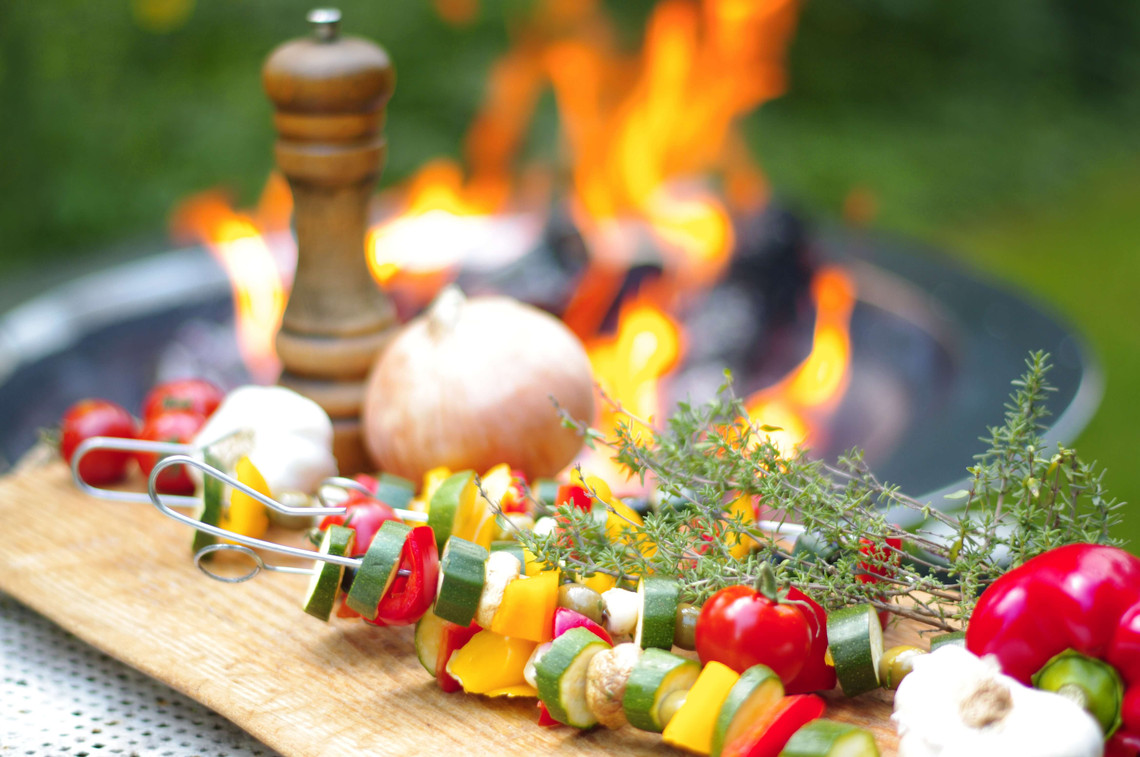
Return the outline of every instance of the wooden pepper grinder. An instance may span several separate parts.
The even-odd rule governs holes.
[[[285,368],[279,383],[313,399],[329,413],[335,428],[334,452],[343,475],[371,468],[362,441],[359,416],[363,400],[364,380],[374,358],[392,334],[396,318],[393,304],[370,277],[364,250],[368,203],[386,156],[387,144],[381,132],[387,103],[394,89],[395,75],[386,52],[368,40],[339,36],[340,11],[320,8],[307,15],[315,34],[280,45],[268,58],[263,69],[263,86],[276,109],[274,121],[279,138],[275,146],[276,163],[292,188],[298,257],[295,280],[275,346]]]

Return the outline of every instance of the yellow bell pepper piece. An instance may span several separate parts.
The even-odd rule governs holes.
[[[732,518],[737,518],[746,525],[754,523],[756,519],[751,496],[743,495],[734,500],[726,509],[726,515]],[[729,544],[729,551],[732,556],[741,559],[748,555],[756,541],[750,537],[733,534],[725,534]]]
[[[553,617],[557,606],[559,575],[558,571],[547,571],[533,577],[519,578],[509,583],[504,591],[503,598],[492,619],[491,630],[502,635],[538,642],[550,641],[553,637]]]
[[[495,513],[489,500],[481,495],[473,478],[461,495],[459,507],[452,534],[489,548],[495,532]],[[492,468],[481,477],[482,487],[488,498],[497,504],[511,484],[511,468],[504,463]]]
[[[613,576],[602,573],[596,573],[588,576],[578,576],[577,582],[582,584],[595,591],[601,594],[615,587],[617,583],[617,579]]]
[[[512,687],[526,685],[523,669],[538,643],[527,640],[507,637],[485,630],[472,637],[470,641],[452,655],[446,667],[448,673],[458,680],[467,693],[481,694]]]
[[[527,576],[532,577],[537,576],[552,569],[546,563],[540,562],[534,554],[524,547],[523,550],[525,561],[525,567],[524,571]]]
[[[269,526],[269,521],[265,506],[250,496],[235,489],[231,495],[229,507],[223,515],[219,524],[221,528],[243,535],[259,538],[265,534]],[[272,495],[262,475],[247,457],[242,456],[234,467],[237,480],[267,497]]]
[[[506,687],[485,692],[484,695],[490,697],[497,697],[504,696],[509,698],[520,697],[525,697],[538,698],[538,693],[536,689],[527,684],[519,685]]]
[[[687,695],[683,704],[666,726],[662,735],[665,743],[702,755],[710,754],[714,726],[721,707],[740,675],[720,662],[712,661],[705,666]]]

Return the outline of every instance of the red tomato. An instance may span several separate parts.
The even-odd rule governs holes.
[[[174,410],[157,414],[146,419],[138,438],[144,440],[179,443],[190,443],[206,420],[205,416],[191,410]],[[173,494],[193,494],[195,490],[195,483],[184,465],[161,470],[156,480],[156,485],[159,492]],[[144,475],[149,476],[161,457],[156,453],[136,453],[136,458]]]
[[[835,668],[826,661],[828,646],[826,611],[821,606],[797,588],[792,586],[787,592],[786,599],[792,602],[803,602],[800,608],[807,618],[811,635],[811,645],[804,665],[794,679],[786,683],[785,692],[790,695],[831,690],[837,683]]]
[[[891,537],[885,539],[885,544],[865,538],[860,539],[860,553],[868,559],[859,563],[858,567],[861,572],[856,576],[861,583],[870,584],[878,583],[881,577],[891,577],[901,562],[901,556],[900,552],[902,545],[901,538]]]
[[[76,449],[84,440],[99,436],[136,439],[137,429],[135,421],[124,408],[107,400],[95,399],[85,399],[71,406],[65,413],[61,421],[60,454],[69,464]],[[131,453],[123,451],[97,450],[84,456],[79,466],[79,475],[86,483],[97,486],[116,482],[124,478]]]
[[[703,665],[715,659],[740,673],[758,663],[770,667],[786,685],[797,676],[807,660],[811,646],[811,623],[796,605],[773,601],[749,586],[738,585],[719,590],[705,604],[698,619],[695,636],[696,649]]]
[[[352,557],[360,557],[366,553],[376,533],[385,521],[398,519],[393,509],[387,505],[354,492],[343,505],[348,508],[347,513],[327,516],[319,524],[319,530],[324,531],[331,525],[343,525],[356,530]]]
[[[143,417],[148,420],[154,416],[173,410],[188,410],[196,412],[207,418],[214,412],[225,396],[224,392],[213,384],[202,379],[185,379],[161,383],[153,388],[144,400],[143,409]]]

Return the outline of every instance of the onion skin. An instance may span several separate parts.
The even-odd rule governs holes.
[[[573,418],[592,422],[595,413],[593,381],[589,360],[581,343],[556,317],[507,297],[483,297],[465,300],[455,291],[447,302],[444,294],[428,312],[410,321],[378,358],[371,371],[365,397],[362,422],[366,446],[378,468],[417,481],[433,467],[482,471],[503,462],[523,471],[531,479],[554,476],[572,461],[583,443],[575,430],[564,428],[551,397]]]

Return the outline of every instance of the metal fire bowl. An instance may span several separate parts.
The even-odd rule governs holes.
[[[814,246],[853,273],[859,297],[851,322],[852,362],[850,386],[831,418],[817,451],[831,457],[856,444],[864,449],[879,477],[938,505],[944,494],[959,488],[973,457],[986,447],[978,438],[1002,420],[1003,405],[1031,350],[1047,350],[1053,357],[1050,441],[1070,442],[1090,421],[1102,394],[1102,372],[1082,339],[1042,305],[915,245],[839,232],[819,235]],[[186,338],[187,324],[211,324],[215,335],[224,333],[230,362],[234,353],[230,289],[224,273],[204,248],[183,248],[128,263],[71,281],[0,316],[0,473],[36,443],[40,429],[53,426],[70,403],[88,396],[104,397],[135,409],[154,381],[170,377],[169,344]],[[237,383],[242,376],[222,373],[222,383]]]

